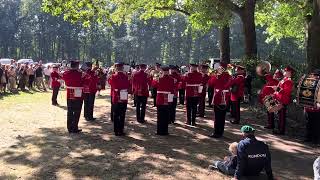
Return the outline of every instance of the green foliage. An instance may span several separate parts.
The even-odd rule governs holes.
[[[305,41],[305,25],[306,21],[305,19],[306,15],[310,14],[311,10],[312,10],[310,4],[303,0],[285,1],[287,0],[270,0],[265,3],[258,6],[255,16],[256,16],[256,23],[262,26],[266,26],[266,30],[269,36],[267,40],[269,42],[273,40],[279,41],[284,38],[293,38],[297,40],[300,45]]]

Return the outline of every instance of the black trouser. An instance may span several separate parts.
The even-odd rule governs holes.
[[[214,89],[210,87],[208,87],[208,103],[210,107],[212,104],[214,92]]]
[[[214,134],[220,136],[222,136],[224,132],[225,121],[226,111],[226,105],[215,105],[214,108],[215,117],[214,126]]]
[[[114,107],[112,101],[112,95],[111,97],[111,101],[110,99],[111,105],[111,112],[110,116],[111,118],[111,122],[114,122],[113,118],[114,114]]]
[[[137,105],[137,95],[133,95],[133,96],[134,105],[132,106],[136,107]]]
[[[33,84],[35,77],[34,75],[29,75],[29,79],[28,86],[29,89],[33,88]]]
[[[125,118],[127,107],[127,103],[115,103],[117,104],[113,104],[113,111],[114,129],[115,134],[122,134],[124,130]]]
[[[170,116],[170,105],[161,105],[157,106],[157,134],[160,135],[168,135],[168,123]]]
[[[140,122],[145,122],[145,114],[147,101],[147,97],[145,96],[139,96],[135,95],[136,99],[136,111],[137,121]]]
[[[204,117],[205,113],[205,101],[206,97],[204,93],[204,96],[202,93],[199,99],[198,111],[199,117]]]
[[[57,98],[59,91],[60,87],[52,87],[52,92],[53,90],[52,97],[52,105],[57,105],[58,104],[57,99]]]
[[[287,108],[285,104],[282,109],[278,111],[279,119],[278,127],[279,131],[280,134],[283,135],[285,134],[286,126],[286,112]]]
[[[154,106],[156,106],[156,102],[157,92],[157,88],[152,88],[151,92],[153,100]]]
[[[185,89],[179,89],[179,103],[180,105],[184,105],[185,97]]]
[[[169,123],[174,123],[176,118],[176,113],[177,101],[177,97],[174,97],[173,100],[172,104],[170,106],[170,118]]]
[[[238,124],[240,123],[240,99],[241,101],[240,97],[237,101],[231,101],[231,115],[234,119],[235,120],[231,122]]]
[[[95,97],[95,93],[84,93],[84,116],[86,120],[93,120],[94,105]]]
[[[68,99],[67,102],[67,127],[69,132],[74,132],[78,130],[78,125],[81,112],[83,100],[76,100]]]
[[[305,112],[305,117],[307,121],[306,128],[306,138],[314,143],[319,143],[320,137],[320,133],[319,129],[320,125],[320,112]]]
[[[199,101],[199,97],[187,97],[186,99],[187,103],[186,101],[187,115],[187,124],[191,125],[195,125],[196,123],[197,106]]]
[[[267,128],[268,127],[273,129],[275,127],[274,122],[275,117],[275,113],[267,112],[268,120]]]

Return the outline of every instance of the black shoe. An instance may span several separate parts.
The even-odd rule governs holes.
[[[223,136],[215,134],[214,133],[210,135],[209,136],[209,137],[214,138],[221,138]]]
[[[69,131],[69,133],[78,133],[82,132],[82,129],[78,129],[78,130]]]
[[[97,119],[95,118],[89,118],[88,121],[95,121]]]
[[[196,123],[192,123],[191,126],[196,126],[197,124]]]

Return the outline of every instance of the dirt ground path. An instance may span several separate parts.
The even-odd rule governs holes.
[[[87,122],[81,117],[79,126],[83,129],[83,133],[78,135],[69,135],[66,130],[66,110],[65,91],[57,97],[62,107],[54,107],[50,105],[50,93],[41,93],[26,95],[31,97],[20,100],[16,103],[6,103],[10,97],[0,99],[0,179],[59,179],[63,180],[80,179],[197,179],[201,180],[212,179],[231,179],[217,172],[208,171],[207,168],[212,160],[222,158],[228,154],[227,148],[230,143],[240,140],[240,125],[232,125],[227,122],[224,138],[217,140],[208,137],[212,130],[213,120],[213,113],[211,109],[207,109],[207,117],[198,119],[198,127],[189,127],[184,124],[185,112],[182,106],[179,106],[177,114],[178,124],[169,126],[170,136],[160,137],[155,135],[156,127],[156,109],[148,105],[146,117],[147,123],[142,125],[137,123],[135,117],[135,111],[132,106],[132,101],[128,106],[126,124],[127,137],[114,137],[113,132],[113,125],[110,121],[110,98],[105,91],[102,97],[96,98],[95,115],[99,120],[93,122]],[[260,120],[253,118],[257,116],[242,108],[242,124],[247,123],[253,124],[257,129],[257,137],[265,141],[270,145],[272,153],[272,163],[275,176],[279,179],[312,179],[313,175],[312,168],[312,163],[320,153],[318,148],[303,144],[297,140],[287,137],[278,137],[261,128]]]

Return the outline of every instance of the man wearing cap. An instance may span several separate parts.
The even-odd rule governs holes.
[[[285,135],[286,121],[286,113],[287,105],[290,104],[291,100],[291,95],[293,88],[294,84],[291,78],[294,72],[294,70],[291,66],[287,66],[284,70],[284,78],[279,82],[278,86],[274,88],[275,92],[274,94],[276,99],[281,103],[283,104],[283,108],[278,111],[279,117],[279,128],[278,126],[279,131],[274,131],[275,134]]]
[[[276,91],[271,87],[273,87],[278,85],[280,80],[283,78],[283,72],[277,69],[274,74],[273,76],[269,73],[265,74],[264,76],[266,83],[261,90],[259,96],[259,101],[262,105],[264,103],[263,101],[265,97],[274,93]],[[267,111],[268,120],[267,124],[268,125],[264,127],[267,129],[274,129],[275,126],[274,125],[275,113],[269,112]]]
[[[231,116],[235,119],[230,122],[234,124],[239,124],[240,122],[240,102],[243,98],[244,97],[244,93],[245,77],[244,78],[245,72],[245,68],[241,66],[236,66],[236,74],[235,78],[231,79],[226,85],[227,87],[231,88],[231,98],[230,96],[231,104]]]
[[[234,177],[237,180],[247,176],[259,176],[264,169],[269,180],[273,180],[274,179],[271,166],[271,157],[268,145],[263,142],[256,139],[254,135],[255,129],[248,125],[246,125],[241,128],[242,135],[244,139],[239,142],[237,149],[237,165]]]
[[[146,109],[147,99],[149,95],[148,87],[150,83],[148,77],[147,73],[145,71],[147,67],[146,64],[140,64],[139,67],[139,71],[135,72],[132,79],[133,93],[135,97],[136,103],[135,101],[136,109],[136,113],[137,121],[140,123],[144,123],[145,121],[145,113]]]
[[[127,106],[128,100],[128,96],[129,82],[128,77],[124,71],[123,67],[123,63],[116,63],[115,66],[115,74],[112,75],[109,81],[112,91],[112,102],[113,116],[114,128],[114,132],[116,136],[121,136],[125,135],[124,131],[125,117]]]
[[[175,123],[176,115],[177,100],[178,96],[178,86],[181,80],[181,76],[178,74],[178,70],[176,66],[170,66],[170,71],[169,69],[170,78],[171,76],[174,80],[174,92],[173,103],[171,105],[170,115],[170,119],[169,123]]]
[[[67,115],[67,126],[69,133],[78,133],[82,131],[82,130],[78,128],[78,125],[82,107],[83,101],[83,81],[82,74],[79,70],[79,61],[70,61],[70,69],[69,69],[63,73],[63,80],[64,80],[67,87],[67,106],[68,110]]]
[[[199,65],[191,63],[189,67],[189,71],[184,78],[184,79],[186,86],[186,102],[187,116],[187,120],[186,124],[194,126],[196,125],[196,120],[197,108],[197,104],[198,106],[200,96],[202,92],[203,87],[202,84],[202,75],[199,71],[198,73],[198,66]]]
[[[214,95],[213,99],[215,119],[214,122],[214,133],[211,134],[210,137],[217,138],[219,138],[223,136],[225,123],[225,119],[228,101],[229,101],[230,93],[229,88],[225,86],[225,83],[230,81],[231,77],[231,75],[226,71],[227,67],[227,63],[221,62],[217,70],[217,74],[211,77],[207,85],[213,89],[214,89]]]
[[[160,77],[158,85],[157,98],[156,103],[157,101],[157,135],[168,135],[168,126],[170,119],[170,112],[171,104],[173,103],[174,91],[174,80],[169,74],[169,67],[165,66],[164,66],[160,69],[162,69],[162,76]]]
[[[151,93],[154,100],[154,107],[156,107],[156,101],[157,91],[159,78],[160,76],[161,64],[157,63],[156,62],[155,68],[156,69],[154,69],[150,72],[151,80]]]
[[[185,103],[185,91],[186,85],[184,81],[183,80],[185,77],[185,71],[184,73],[181,67],[180,76],[180,82],[178,83],[179,99],[179,103],[180,105],[184,105]]]
[[[83,84],[84,90],[83,88],[84,96],[84,118],[88,121],[94,121],[95,119],[93,116],[94,109],[94,105],[95,97],[97,90],[99,79],[95,72],[95,70],[92,70],[92,64],[91,62],[87,62],[85,63],[86,67]]]
[[[55,64],[52,68],[53,70],[50,75],[51,80],[52,94],[52,105],[57,106],[59,105],[57,101],[57,98],[59,91],[61,85],[59,79],[60,81],[61,77],[59,73],[58,72],[58,68],[60,68],[56,65]]]
[[[202,93],[200,94],[198,110],[198,116],[200,117],[204,117],[205,115],[205,103],[207,88],[208,82],[210,78],[210,76],[208,74],[208,70],[209,66],[205,64],[202,64],[200,67],[201,72],[202,76]]]

